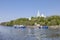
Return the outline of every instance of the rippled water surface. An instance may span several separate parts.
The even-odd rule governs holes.
[[[60,39],[59,35],[57,36],[55,35],[59,34],[60,34],[60,30],[58,31],[53,30],[55,31],[53,31],[48,29],[44,29],[34,28],[23,28],[25,29],[21,28],[16,28],[12,27],[0,26],[0,40],[60,40]]]

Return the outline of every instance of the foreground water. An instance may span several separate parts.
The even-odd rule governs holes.
[[[54,30],[54,31],[48,29],[44,29],[34,28],[23,28],[25,29],[21,28],[20,29],[18,28],[10,27],[0,26],[0,40],[60,40],[60,37],[55,35],[60,34],[60,30],[58,31]]]

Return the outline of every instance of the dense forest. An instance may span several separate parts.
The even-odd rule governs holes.
[[[50,16],[45,18],[43,17],[31,17],[31,20],[30,20],[27,18],[19,18],[15,20],[12,20],[8,22],[2,22],[1,25],[9,26],[18,25],[27,25],[25,26],[30,25],[32,26],[36,23],[42,25],[49,25],[47,26],[56,25],[60,25],[60,16],[54,15],[55,16]]]

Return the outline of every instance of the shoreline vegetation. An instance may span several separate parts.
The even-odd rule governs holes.
[[[36,23],[40,25],[46,25],[52,28],[58,28],[60,27],[60,20],[60,16],[56,15],[52,15],[54,16],[45,17],[47,18],[41,17],[31,17],[31,20],[28,19],[30,18],[19,18],[15,20],[12,20],[8,22],[2,22],[0,25],[8,26],[19,25],[32,26],[36,25],[34,24]],[[59,26],[59,27],[58,27],[58,26]]]

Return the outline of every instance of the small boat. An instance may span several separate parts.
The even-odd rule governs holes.
[[[23,25],[14,25],[14,28],[27,28]]]
[[[39,29],[48,29],[48,26],[40,26]]]
[[[48,26],[42,26],[42,29],[48,29]]]

